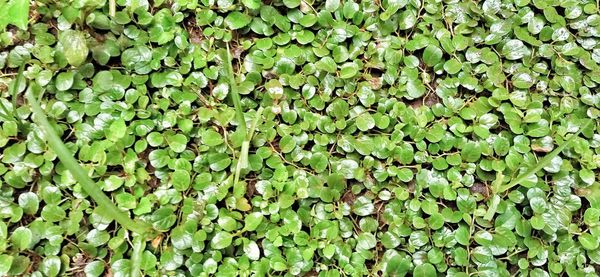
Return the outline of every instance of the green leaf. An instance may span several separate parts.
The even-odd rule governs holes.
[[[432,45],[428,45],[425,49],[423,53],[423,60],[427,66],[433,66],[437,64],[441,61],[443,53],[441,49],[439,47]]]
[[[189,188],[191,180],[190,174],[187,171],[183,170],[175,170],[173,173],[171,178],[173,187],[178,191],[185,191]]]
[[[58,74],[56,78],[56,88],[61,91],[65,91],[71,88],[73,84],[74,78],[74,74],[71,70],[67,72],[63,72]]]
[[[167,150],[161,149],[157,149],[159,150],[153,150],[149,155],[149,160],[151,165],[156,168],[161,168],[166,166],[170,159],[169,155]]]
[[[98,229],[94,229],[87,233],[86,239],[91,245],[95,247],[99,247],[105,244],[109,241],[110,237],[110,235],[108,232],[99,230]]]
[[[245,254],[247,255],[250,260],[258,260],[260,257],[260,249],[258,245],[255,241],[249,241],[248,243],[244,245],[243,249]]]
[[[292,9],[290,8],[295,8],[299,6],[300,6],[301,0],[284,0],[283,2],[286,7]]]
[[[104,271],[104,263],[100,261],[92,261],[85,266],[84,271],[87,276],[94,276],[96,277],[101,276]]]
[[[359,67],[356,63],[350,62],[349,62],[342,65],[340,71],[340,78],[345,79],[353,78],[354,77],[358,74],[359,68]]]
[[[387,273],[391,276],[401,276],[405,275],[409,271],[411,267],[411,263],[408,260],[404,259],[399,255],[395,255],[387,262],[386,269],[386,273]]]
[[[481,156],[481,147],[478,143],[474,142],[467,142],[463,147],[461,151],[461,155],[464,161],[469,162],[475,162],[479,160]]]
[[[293,137],[292,137],[288,135],[282,137],[279,143],[281,151],[284,153],[290,153],[296,146],[296,142]]]
[[[453,58],[445,62],[444,66],[444,70],[449,74],[454,74],[458,73],[461,69],[462,68],[462,64],[458,60]]]
[[[223,143],[224,141],[222,137],[219,133],[212,129],[208,129],[202,133],[202,143],[206,145],[211,147],[219,145]]]
[[[1,254],[0,257],[0,274],[5,275],[9,272],[10,269],[14,259],[14,257],[10,255],[6,254]]]
[[[176,135],[168,136],[166,139],[167,142],[171,150],[172,150],[177,153],[181,153],[185,150],[187,146],[188,140],[186,136],[182,134],[174,134]]]
[[[47,205],[43,207],[41,214],[42,218],[50,222],[57,222],[63,220],[66,216],[66,212],[60,207],[56,205],[52,204],[53,205]]]
[[[31,192],[24,192],[26,193],[21,193],[18,198],[18,201],[19,205],[23,210],[26,214],[28,214],[32,215],[36,213],[39,207],[39,199],[37,195],[35,193]]]
[[[242,3],[247,7],[254,10],[259,9],[261,5],[261,1],[259,0],[242,0]]]
[[[12,24],[16,26],[22,30],[27,30],[29,18],[29,14],[30,2],[26,0],[9,0],[6,2],[0,2],[0,9],[4,15],[0,19],[0,29],[3,30],[8,24]]]
[[[327,167],[329,165],[329,161],[327,156],[322,153],[315,153],[311,156],[310,163],[311,167],[317,172],[320,173],[324,171]]]
[[[413,276],[437,276],[437,271],[433,265],[429,263],[424,263],[415,267],[413,271]]]
[[[213,249],[217,249],[217,250],[225,248],[231,245],[233,236],[229,233],[221,231],[220,231],[215,234],[215,235],[211,240],[210,244]]]
[[[106,138],[110,140],[111,141],[115,142],[124,137],[127,133],[127,127],[125,122],[123,119],[119,118],[119,119],[114,120],[106,130]]]
[[[249,231],[254,231],[259,226],[263,219],[264,218],[262,214],[258,212],[254,212],[254,213],[249,214],[245,217],[244,222],[245,220],[244,230]]]
[[[354,204],[353,209],[354,213],[355,213],[360,216],[367,216],[373,213],[374,211],[374,206],[370,200],[365,197],[359,197]]]
[[[152,226],[157,230],[162,231],[166,231],[170,229],[175,223],[177,219],[177,217],[172,209],[167,207],[162,207],[155,211],[151,216],[150,222],[151,221],[152,222]]]
[[[517,60],[529,55],[530,51],[524,44],[523,42],[519,40],[514,39],[507,42],[506,42],[502,48],[502,53],[507,59],[512,60]]]
[[[375,121],[373,117],[367,112],[360,114],[356,119],[356,125],[359,130],[363,131],[367,131],[375,127]]]
[[[224,21],[228,28],[234,30],[242,28],[246,26],[250,23],[252,18],[248,15],[240,12],[235,11],[237,12],[232,12],[228,14]]]
[[[340,6],[340,0],[326,0],[325,3],[325,10],[327,10],[329,12],[333,12],[337,10]]]
[[[325,71],[329,73],[335,73],[337,69],[337,65],[333,58],[327,56],[320,59],[315,65],[317,69]]]
[[[39,267],[39,270],[46,276],[50,276],[52,277],[57,276],[60,272],[62,262],[61,261],[59,257],[55,256],[46,256],[48,257],[44,258]]]
[[[577,238],[583,247],[584,248],[588,250],[594,250],[598,248],[599,246],[600,240],[592,235],[588,233],[586,233],[581,235]]]
[[[69,64],[76,67],[82,65],[86,61],[89,51],[85,37],[83,33],[79,31],[73,30],[66,30],[60,34],[60,38],[59,40],[62,46],[65,57]]]
[[[11,235],[11,242],[15,248],[19,251],[22,251],[26,249],[31,245],[33,236],[32,232],[27,228],[23,227],[19,227],[15,229]]]

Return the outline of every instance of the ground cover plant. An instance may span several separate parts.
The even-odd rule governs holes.
[[[597,1],[577,0],[424,0],[69,0],[0,0],[0,276],[535,276],[598,276],[600,272],[600,93],[600,7]]]

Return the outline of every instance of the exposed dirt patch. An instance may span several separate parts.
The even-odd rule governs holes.
[[[138,159],[146,164],[146,169],[150,177],[150,178],[147,182],[147,184],[150,188],[155,189],[160,185],[158,178],[154,175],[155,169],[149,161],[149,157],[148,159],[149,153],[153,150],[149,148],[146,149],[138,154]]]
[[[413,180],[409,181],[408,186],[407,188],[410,193],[414,193],[416,189],[416,183],[413,178]]]
[[[427,93],[425,96],[415,99],[409,102],[408,101],[408,105],[414,109],[418,108],[424,105],[428,107],[432,107],[436,104],[441,103],[441,99],[438,97],[436,93]]]
[[[383,83],[382,82],[382,78],[380,77],[374,77],[369,80],[369,84],[370,83],[372,89],[376,90],[381,89]]]
[[[256,187],[257,179],[255,178],[247,178],[246,181],[247,184],[246,189],[246,198],[249,200],[251,200],[253,196],[256,192]]]
[[[470,188],[471,193],[476,193],[480,194],[486,199],[488,199],[490,195],[491,191],[489,187],[485,184],[480,182],[476,182]]]
[[[340,200],[348,204],[349,205],[353,205],[353,204],[357,197],[356,196],[349,188],[342,196]]]
[[[196,21],[194,17],[190,16],[184,20],[184,22],[185,26],[189,34],[189,38],[191,43],[194,44],[199,44],[204,40],[204,36],[200,27],[196,25]]]
[[[270,142],[269,143],[269,144],[273,150],[274,151],[278,153],[281,153],[281,151],[279,143],[279,139],[276,139]]]
[[[67,273],[68,275],[73,276],[80,277],[84,277],[86,276],[85,269],[86,265],[90,263],[92,260],[88,255],[78,253],[72,258],[72,262],[71,267]]]
[[[30,260],[30,263],[28,267],[24,272],[25,273],[21,276],[29,276],[32,272],[37,271],[42,261],[42,256],[41,256],[37,253],[33,251],[28,250],[27,252],[27,256]]]
[[[378,222],[378,224],[381,229],[386,228],[387,222],[385,222],[383,215],[385,208],[386,201],[382,201],[375,204],[375,210],[376,218]]]
[[[314,277],[318,276],[318,272],[313,269],[312,270],[307,272],[304,276],[307,277]]]

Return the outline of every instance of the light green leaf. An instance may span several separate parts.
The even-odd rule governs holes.
[[[231,245],[233,236],[229,233],[221,231],[218,231],[212,239],[210,244],[212,248],[217,249],[217,250],[225,248]]]

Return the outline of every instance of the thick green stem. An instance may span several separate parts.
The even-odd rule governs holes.
[[[109,14],[111,17],[115,17],[116,13],[116,0],[109,0]]]
[[[35,117],[34,121],[41,127],[46,137],[47,143],[56,154],[60,160],[81,185],[83,189],[99,206],[103,214],[112,218],[125,228],[142,236],[150,235],[153,231],[150,225],[146,223],[134,221],[114,204],[104,193],[94,181],[88,176],[86,171],[79,165],[65,145],[55,132],[48,120],[44,112],[35,98],[32,93],[27,93],[26,96],[32,108]]]

